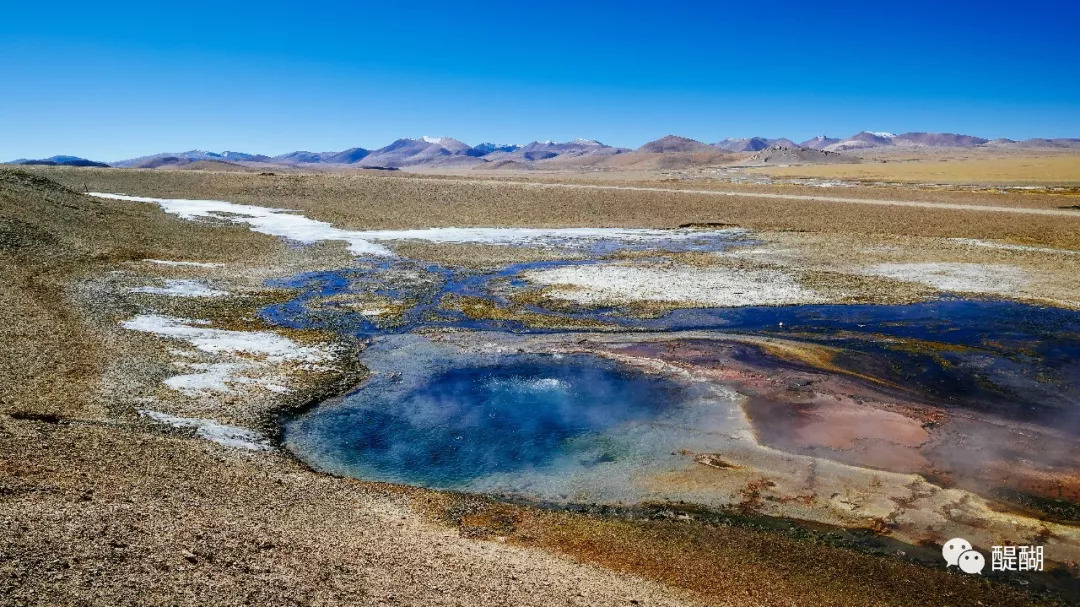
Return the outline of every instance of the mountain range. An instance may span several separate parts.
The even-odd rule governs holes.
[[[799,143],[785,138],[774,139],[761,137],[729,138],[710,144],[680,136],[670,135],[645,144],[635,150],[610,146],[594,140],[578,139],[566,142],[536,141],[526,144],[500,144],[488,142],[473,146],[449,137],[401,138],[384,147],[373,150],[357,147],[335,152],[296,151],[275,156],[230,151],[216,152],[198,150],[176,153],[161,153],[108,163],[61,155],[39,160],[19,159],[8,164],[117,167],[128,168],[207,168],[273,166],[350,166],[360,168],[391,168],[432,167],[492,169],[543,166],[590,166],[602,163],[649,168],[669,168],[690,164],[695,158],[713,162],[721,160],[725,154],[755,153],[772,148],[803,148],[828,152],[852,152],[881,148],[911,149],[953,147],[1031,148],[1080,149],[1080,138],[1036,139],[1017,141],[1006,139],[989,139],[963,134],[914,132],[899,134],[884,132],[863,131],[842,139],[821,135]],[[668,159],[655,160],[658,155]],[[800,154],[810,159],[814,155]]]
[[[33,165],[59,166],[110,167],[108,163],[97,162],[74,156],[64,155],[57,155],[43,159],[19,159],[12,161],[6,164]]]

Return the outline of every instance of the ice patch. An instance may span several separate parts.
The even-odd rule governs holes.
[[[224,425],[208,419],[179,417],[151,410],[139,410],[140,414],[156,421],[173,427],[194,429],[199,437],[227,447],[249,450],[270,450],[270,445],[261,435],[248,429],[235,426]]]
[[[909,282],[921,283],[946,291],[1005,294],[1013,294],[1028,282],[1026,273],[1016,266],[996,264],[958,263],[939,262],[941,263],[900,263],[876,265],[862,270],[866,274],[886,277]]]
[[[223,264],[217,263],[183,261],[181,261],[150,259],[144,259],[141,261],[160,265],[173,266],[180,266],[195,267],[210,268],[223,267]]]
[[[191,280],[175,279],[165,280],[166,287],[138,287],[127,289],[129,292],[154,294],[170,296],[191,297],[220,297],[229,295],[229,292],[211,288],[197,281]]]
[[[817,303],[825,300],[816,293],[801,286],[790,276],[781,272],[769,270],[740,270],[718,267],[708,268],[686,267],[637,266],[618,264],[597,264],[593,265],[570,266],[527,272],[522,276],[533,283],[555,287],[549,296],[586,304],[613,302],[625,303],[638,301],[723,307]]]
[[[706,231],[696,230],[671,230],[624,228],[435,228],[404,230],[341,230],[328,223],[307,218],[295,211],[209,200],[165,199],[91,192],[91,195],[105,198],[158,204],[167,212],[189,220],[208,219],[246,223],[255,231],[307,244],[326,240],[346,242],[351,252],[357,255],[395,256],[388,248],[373,241],[419,240],[436,243],[454,244],[473,243],[498,245],[531,244],[547,246],[579,246],[583,243],[601,240],[634,241],[640,242],[697,239],[706,234],[744,234],[747,230],[736,228]]]
[[[198,349],[209,353],[240,352],[264,356],[268,361],[279,362],[293,361],[311,363],[323,362],[329,359],[330,355],[325,349],[308,346],[303,346],[288,338],[269,331],[236,331],[211,328],[190,324],[196,322],[167,316],[143,314],[124,322],[122,326],[130,330],[145,332],[168,338],[186,341]]]

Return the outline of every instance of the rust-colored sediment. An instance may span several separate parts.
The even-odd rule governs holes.
[[[955,486],[989,496],[1002,487],[1044,498],[1080,502],[1080,455],[1076,454],[1074,438],[1055,429],[1008,422],[971,410],[953,410],[928,402],[879,380],[848,372],[838,374],[834,357],[842,350],[787,340],[762,340],[724,337],[713,340],[689,339],[634,344],[617,349],[621,354],[657,359],[734,388],[746,397],[741,404],[759,443],[788,452],[825,458],[842,463],[894,472],[920,474],[945,487]],[[920,342],[910,347],[927,348],[935,344]],[[678,474],[687,482],[695,475]]]
[[[954,605],[960,599],[966,604],[1001,605],[1054,604],[1033,599],[1021,590],[894,559],[787,537],[776,531],[708,524],[689,520],[621,520],[603,516],[544,510],[460,496],[443,496],[427,502],[428,512],[454,522],[462,534],[562,553],[579,561],[651,579],[692,592],[718,605]]]

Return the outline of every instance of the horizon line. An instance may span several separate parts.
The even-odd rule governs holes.
[[[1001,137],[990,138],[986,136],[952,132],[910,131],[899,133],[884,131],[861,130],[846,137],[833,137],[823,134],[798,142],[785,136],[771,137],[757,135],[741,137],[726,137],[710,143],[705,140],[672,133],[647,141],[634,148],[610,145],[595,139],[581,137],[564,141],[534,139],[527,143],[498,143],[494,140],[486,140],[474,145],[451,136],[433,137],[429,136],[407,137],[400,137],[383,146],[369,148],[361,146],[346,147],[341,150],[330,150],[315,152],[305,149],[296,149],[278,154],[270,154],[229,149],[218,152],[198,147],[176,152],[169,151],[155,152],[102,162],[109,164],[165,154],[183,154],[195,152],[217,155],[232,153],[267,156],[271,158],[297,153],[325,154],[357,149],[371,152],[379,150],[399,141],[424,141],[433,145],[437,144],[438,140],[451,139],[468,146],[472,149],[485,144],[523,147],[536,143],[556,145],[579,142],[598,144],[605,147],[635,151],[646,145],[667,137],[678,137],[711,146],[727,141],[760,139],[766,141],[786,139],[799,146],[821,136],[842,142],[864,133],[891,138],[917,134],[951,135],[983,139],[987,142],[996,141],[1004,141],[1018,143],[1035,140],[1074,140],[1080,137],[1055,136],[1051,137],[1031,137],[1024,139],[1013,139]],[[21,157],[0,163],[7,164],[31,160],[40,160],[60,156],[70,156],[87,160],[92,159],[74,154],[63,152],[39,158]]]

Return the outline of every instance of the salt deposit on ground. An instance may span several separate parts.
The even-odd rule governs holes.
[[[869,275],[882,276],[904,281],[926,284],[942,290],[963,292],[984,293],[1013,294],[1028,282],[1027,274],[1021,269],[1015,266],[1000,264],[955,263],[939,262],[937,263],[902,263],[882,264],[864,268],[862,272]]]
[[[578,246],[584,242],[599,240],[646,241],[699,239],[702,231],[613,228],[561,228],[545,229],[523,228],[436,228],[405,230],[376,230],[364,231],[339,229],[326,222],[310,219],[292,210],[270,208],[211,200],[165,199],[92,192],[91,195],[105,198],[159,204],[165,211],[189,220],[208,219],[246,223],[255,231],[304,243],[312,243],[325,240],[346,242],[351,252],[357,255],[394,256],[389,249],[372,241],[391,241],[418,240],[436,243],[471,243],[505,245],[514,244],[529,244],[551,246]],[[740,228],[711,231],[717,233],[741,234],[747,231]]]
[[[248,429],[221,424],[212,420],[197,418],[178,417],[151,410],[140,410],[139,413],[158,422],[179,428],[193,428],[198,436],[227,447],[251,450],[266,450],[270,448],[269,443],[259,434]]]
[[[193,297],[220,297],[229,295],[229,292],[212,288],[197,281],[180,279],[170,279],[165,281],[165,287],[153,287],[149,286],[130,288],[128,292],[155,294],[170,296]]]
[[[585,304],[644,302],[658,302],[722,307],[739,306],[801,304],[823,302],[824,298],[815,292],[801,286],[789,275],[774,270],[747,270],[718,267],[664,266],[637,266],[622,264],[594,264],[562,267],[526,272],[523,277],[535,284],[556,287],[549,292],[550,296]]]

